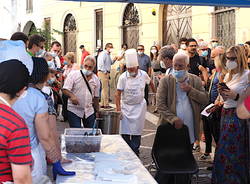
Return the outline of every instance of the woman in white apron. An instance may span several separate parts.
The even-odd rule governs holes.
[[[138,155],[139,153],[139,149],[141,141],[141,136],[144,126],[145,122],[145,118],[147,107],[146,102],[144,98],[144,89],[146,84],[150,84],[154,92],[155,90],[153,84],[150,80],[150,78],[147,73],[137,68],[139,68],[136,50],[130,48],[125,54],[125,59],[126,63],[127,71],[123,73],[120,77],[118,81],[116,97],[116,101],[117,111],[121,111],[122,117],[120,124],[120,133],[124,139],[134,152]]]

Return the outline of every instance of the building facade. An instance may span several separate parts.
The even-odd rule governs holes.
[[[113,42],[115,49],[115,55],[119,51],[122,43],[127,43],[130,48],[136,47],[139,43],[145,45],[146,52],[148,53],[151,46],[156,44],[163,45],[175,43],[182,37],[192,37],[209,41],[214,37],[219,38],[220,42],[227,47],[234,44],[243,43],[250,39],[250,25],[247,20],[249,8],[238,8],[187,6],[148,4],[106,3],[75,2],[51,0],[26,0],[26,3],[17,3],[17,16],[15,19],[16,27],[11,30],[18,29],[28,34],[34,27],[39,28],[43,26],[45,21],[51,30],[56,30],[52,36],[57,40],[63,44],[63,50],[65,54],[68,51],[73,51],[77,53],[79,61],[80,55],[79,45],[84,44],[87,50],[93,53],[97,47],[102,47],[109,42]]]

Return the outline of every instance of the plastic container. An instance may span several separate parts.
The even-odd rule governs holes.
[[[64,133],[66,150],[67,153],[82,153],[99,152],[100,150],[101,141],[102,137],[102,133],[100,129],[95,129],[94,131],[94,135],[90,135],[88,134],[92,133],[93,129],[91,128],[66,128]],[[95,136],[96,132],[98,132],[98,135],[96,135]]]

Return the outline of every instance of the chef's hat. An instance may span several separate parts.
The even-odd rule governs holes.
[[[139,66],[138,62],[138,58],[137,53],[135,49],[129,49],[125,52],[125,56],[126,66],[128,68],[135,67]]]
[[[27,68],[30,74],[32,73],[33,69],[33,62],[31,56],[30,57],[26,51],[26,50],[24,42],[20,40],[16,41],[8,40],[2,40],[4,41],[0,41],[0,63],[7,60],[16,59],[22,62]]]

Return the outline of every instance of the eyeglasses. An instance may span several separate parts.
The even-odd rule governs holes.
[[[93,69],[93,66],[87,65],[85,63],[84,68],[91,70]]]
[[[226,57],[227,60],[232,61],[234,61],[238,58],[236,57]]]
[[[136,50],[145,50],[143,48],[139,48]]]

